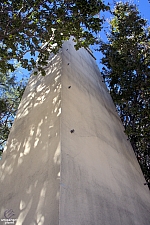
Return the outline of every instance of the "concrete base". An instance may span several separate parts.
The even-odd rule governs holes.
[[[0,200],[1,212],[0,219],[3,219],[6,214],[6,209],[12,209],[15,215],[10,218],[16,218],[16,225],[112,225],[150,225],[150,197],[148,187],[143,185],[145,181],[140,168],[130,144],[127,139],[124,133],[122,124],[118,116],[111,98],[102,79],[94,58],[86,49],[75,50],[73,46],[73,42],[69,41],[64,43],[62,50],[57,56],[51,56],[45,77],[37,76],[31,77],[20,105],[16,119],[8,139],[7,148],[0,163]],[[0,221],[2,225],[5,221]]]

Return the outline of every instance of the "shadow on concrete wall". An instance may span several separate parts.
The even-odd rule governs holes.
[[[61,112],[61,104],[60,95],[61,85],[60,81],[61,77],[61,57],[59,56],[51,61],[47,70],[47,75],[44,77],[39,76],[31,78],[25,92],[17,114],[17,116],[8,139],[7,148],[4,152],[0,167],[0,179],[1,183],[0,192],[1,218],[4,218],[4,213],[6,209],[12,209],[15,214],[12,218],[16,218],[17,220],[16,224],[19,225],[36,224],[40,225],[45,224],[58,224],[59,198],[60,161],[60,140],[59,125],[60,127],[59,119]],[[51,214],[49,212],[50,207],[52,207]]]

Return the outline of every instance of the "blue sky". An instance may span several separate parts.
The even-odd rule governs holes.
[[[150,24],[150,2],[149,4],[148,0],[135,0],[134,3],[136,3],[138,6],[138,8],[141,14],[141,16],[145,18],[146,20],[147,18]]]

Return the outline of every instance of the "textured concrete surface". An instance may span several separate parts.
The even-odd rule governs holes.
[[[8,140],[7,149],[3,154],[3,158],[0,162],[1,167],[0,168],[0,204],[1,210],[0,221],[4,216],[5,209],[12,209],[15,213],[14,218],[17,218],[17,225],[44,225],[59,225],[59,201],[60,165],[60,134],[61,92],[61,77],[62,63],[61,54],[52,60],[49,64],[46,77],[37,77],[35,76],[30,79],[28,86],[25,91],[19,110]],[[1,220],[0,224],[4,224]]]
[[[17,225],[119,225],[150,225],[150,197],[148,187],[143,185],[145,181],[135,156],[124,132],[120,119],[115,111],[115,107],[102,79],[94,58],[91,55],[86,49],[81,49],[76,52],[71,41],[64,43],[62,50],[57,56],[52,57],[47,68],[47,76],[41,78],[40,76],[31,78],[25,92],[14,124],[8,140],[7,148],[0,163],[0,182],[1,180],[0,192],[1,220],[6,209],[12,209],[15,214],[13,218],[17,218]]]

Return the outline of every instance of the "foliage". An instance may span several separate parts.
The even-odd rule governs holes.
[[[76,42],[76,49],[87,46],[94,43],[95,39],[94,35],[101,30],[101,26],[104,20],[94,16],[101,11],[109,10],[109,7],[104,4],[101,0],[50,0],[29,0],[2,0],[0,3],[0,122],[0,151],[2,151],[16,114],[17,109],[23,93],[25,85],[19,84],[11,74],[16,70],[16,63],[19,62],[22,68],[29,70],[29,71],[36,68],[45,76],[45,73],[43,68],[46,64],[50,51],[56,53],[62,45],[63,41],[67,40],[73,35]],[[38,63],[36,63],[36,57],[38,54]]]
[[[122,121],[125,128],[125,132],[128,136],[141,167],[146,180],[150,182],[150,30],[145,19],[141,18],[138,11],[135,6],[128,3],[117,3],[113,13],[113,18],[110,22],[110,32],[108,36],[108,43],[100,42],[100,50],[103,54],[102,63],[104,65],[102,73],[105,80],[109,86],[110,92]]]
[[[36,67],[35,55],[38,51],[38,68],[44,76],[44,71],[41,67],[45,65],[49,55],[49,51],[56,53],[61,46],[63,41],[69,39],[72,35],[76,41],[76,47],[77,49],[82,46],[84,47],[95,42],[94,34],[101,30],[101,27],[103,20],[94,16],[102,10],[103,11],[110,9],[100,0],[43,0],[6,0],[2,0],[0,3],[0,72],[4,74],[9,70],[13,71],[15,70],[12,59],[15,59],[20,62],[22,67],[31,70]],[[31,58],[25,57],[28,52],[31,54]],[[40,46],[44,43],[44,45]]]
[[[4,76],[3,74],[0,74],[0,156],[2,152],[5,144],[7,140],[9,132],[14,120],[17,110],[19,104],[25,87],[25,82],[21,82],[21,81],[18,83],[15,78],[15,76],[8,74]]]

